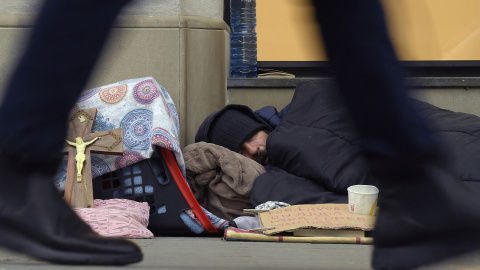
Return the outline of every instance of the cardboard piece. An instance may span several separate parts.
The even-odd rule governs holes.
[[[348,204],[309,204],[305,205],[297,205],[271,210],[267,212],[259,213],[260,222],[263,228],[275,227],[272,229],[265,230],[263,234],[270,235],[275,234],[288,231],[288,232],[303,228],[336,229],[357,229],[365,231],[370,231],[374,229],[376,217],[374,216],[362,215],[350,213],[348,209]]]

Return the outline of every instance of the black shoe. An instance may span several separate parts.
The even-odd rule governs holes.
[[[373,254],[372,265],[374,269],[409,269],[437,262],[480,249],[480,196],[470,189],[462,182],[454,179],[446,166],[442,166],[440,162],[431,162],[426,165],[419,165],[426,162],[420,162],[414,166],[412,162],[400,169],[394,174],[390,174],[390,179],[385,179],[385,174],[379,185],[379,204],[380,208],[374,235],[374,242],[375,246]]]
[[[136,244],[128,240],[102,237],[93,231],[87,224],[83,222],[61,197],[58,191],[54,186],[51,178],[37,173],[33,174],[28,172],[28,168],[24,166],[11,166],[12,162],[6,162],[2,157],[0,165],[0,245],[17,252],[23,253],[38,259],[50,262],[64,264],[93,265],[123,265],[141,261],[143,257],[141,250]]]

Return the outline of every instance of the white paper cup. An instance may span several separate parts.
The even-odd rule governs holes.
[[[355,185],[351,186],[347,189],[348,195],[349,210],[351,213],[374,216],[375,215],[378,196],[379,191],[377,187],[370,185]]]

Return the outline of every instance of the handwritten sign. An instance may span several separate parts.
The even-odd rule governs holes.
[[[366,231],[373,230],[376,218],[373,216],[353,214],[348,211],[348,204],[308,204],[306,205],[297,205],[271,210],[267,212],[259,213],[259,218],[263,228],[267,228],[274,227],[274,229],[264,231],[265,234],[269,235],[287,231],[291,231],[302,228],[338,229],[358,229]]]

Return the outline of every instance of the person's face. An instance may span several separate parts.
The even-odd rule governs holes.
[[[248,140],[243,143],[240,149],[239,153],[253,160],[254,160],[263,165],[266,165],[268,161],[268,157],[266,149],[266,142],[268,135],[265,131],[259,131]]]

